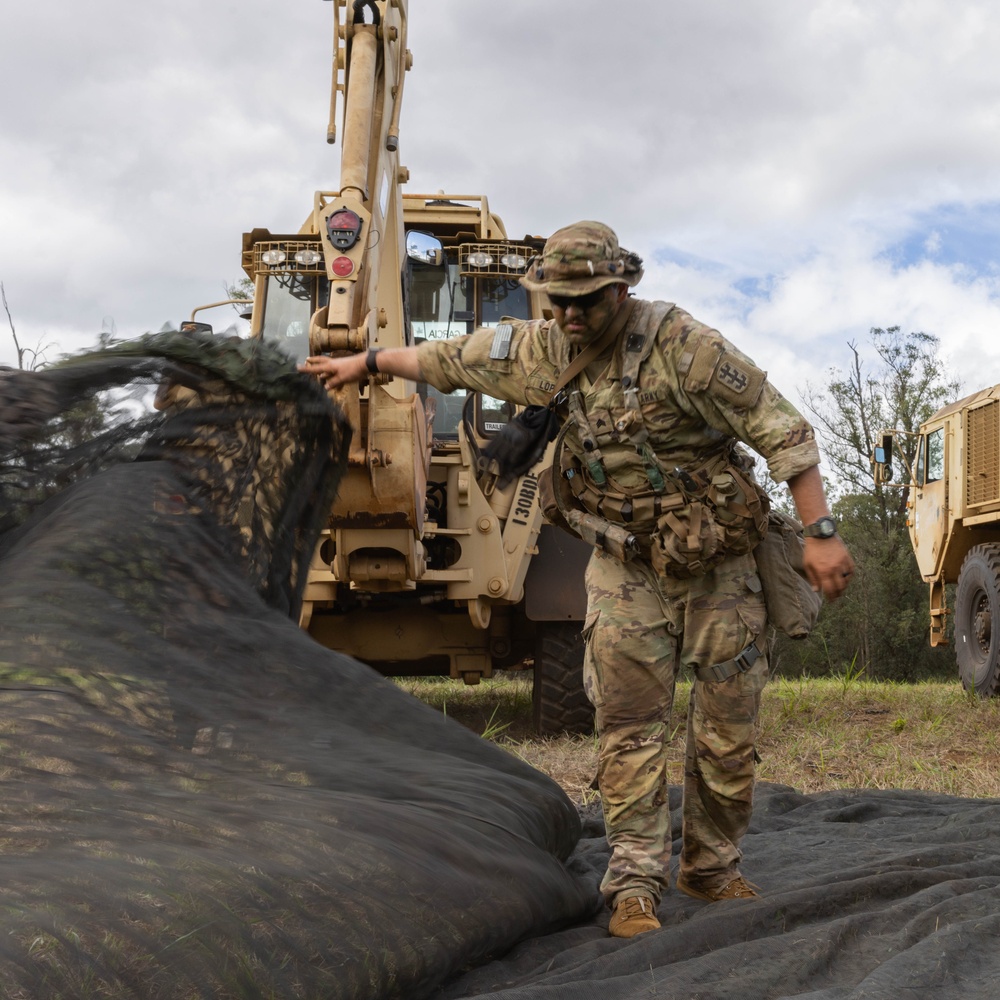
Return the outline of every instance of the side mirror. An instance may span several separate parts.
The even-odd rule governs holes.
[[[412,231],[405,234],[407,256],[413,260],[434,266],[442,266],[445,262],[445,256],[442,243],[436,238],[420,231]]]
[[[180,328],[180,332],[189,333],[206,333],[211,334],[214,332],[211,324],[192,320],[181,321]]]
[[[876,485],[888,483],[893,479],[893,470],[891,465],[892,457],[893,435],[889,433],[883,432],[880,443],[875,447],[872,460],[874,468],[873,476]]]

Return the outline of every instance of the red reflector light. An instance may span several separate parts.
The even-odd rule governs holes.
[[[354,269],[354,263],[349,257],[343,256],[338,256],[332,263],[332,267],[333,273],[341,277],[345,277],[351,274]]]
[[[346,250],[354,246],[359,237],[362,223],[360,217],[354,212],[348,209],[339,209],[331,214],[327,221],[327,230],[330,239],[335,248]]]

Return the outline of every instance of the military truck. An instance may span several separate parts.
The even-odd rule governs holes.
[[[1000,695],[1000,384],[973,394],[937,411],[920,427],[914,441],[900,442],[901,431],[885,430],[873,457],[876,482],[892,484],[894,456],[903,464],[903,485],[908,486],[907,525],[920,572],[930,588],[930,645],[947,645],[948,585],[958,583],[954,595],[954,639],[959,672],[964,687],[984,697]]]
[[[583,570],[589,547],[543,523],[537,500],[539,465],[504,488],[478,467],[481,449],[514,416],[510,405],[475,393],[448,394],[381,374],[337,394],[355,429],[346,475],[309,573],[301,624],[322,645],[353,655],[389,675],[447,674],[474,684],[499,669],[533,665],[535,724],[539,732],[587,729],[593,716],[582,690]],[[333,82],[327,140],[334,143],[338,134],[337,105],[344,105],[339,188],[315,192],[310,210],[298,232],[274,233],[259,227],[243,235],[243,269],[255,285],[250,334],[279,342],[296,359],[321,352],[336,355],[462,335],[480,326],[499,326],[506,317],[541,317],[548,304],[517,281],[544,241],[532,236],[513,242],[482,194],[402,194],[409,171],[399,161],[399,123],[404,81],[412,60],[406,46],[407,0],[332,0],[335,20]]]

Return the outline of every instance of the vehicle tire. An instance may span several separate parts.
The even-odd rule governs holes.
[[[1000,694],[1000,545],[987,544],[974,547],[966,556],[960,571],[955,607],[955,635],[956,653],[961,681],[966,690],[974,689],[980,697],[992,697]]]
[[[573,733],[592,733],[594,725],[594,712],[583,688],[583,667],[584,647],[580,622],[539,622],[535,650],[533,692],[534,729],[540,735],[552,735],[564,732]]]

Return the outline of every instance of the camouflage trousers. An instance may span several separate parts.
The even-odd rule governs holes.
[[[644,560],[626,564],[596,549],[585,573],[588,598],[584,679],[587,695],[595,707],[599,744],[598,781],[612,856],[600,889],[611,906],[616,896],[646,893],[658,901],[670,882],[671,826],[668,803],[667,747],[674,690],[679,668],[717,664],[730,660],[765,632],[766,614],[752,553],[731,557],[704,576],[683,581],[658,576]],[[769,667],[763,655],[749,670],[716,683],[694,677],[687,721],[680,870],[689,884],[710,889],[721,887],[737,873],[741,839],[751,819],[757,714]]]

